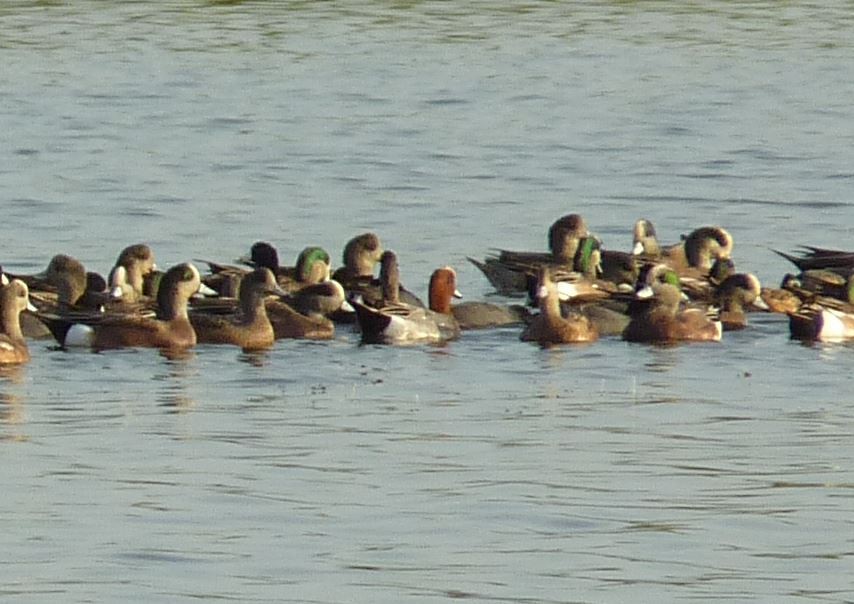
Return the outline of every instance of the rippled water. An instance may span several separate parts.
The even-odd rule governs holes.
[[[249,357],[229,348],[201,346],[189,358],[169,360],[152,351],[62,353],[33,341],[31,364],[0,377],[1,520],[0,593],[11,601],[150,601],[437,602],[852,601],[854,450],[850,346],[803,346],[788,340],[785,320],[761,316],[720,344],[658,349],[606,339],[590,346],[545,351],[520,343],[515,329],[469,334],[444,349],[361,347],[346,329],[332,343],[281,342],[267,354]],[[735,235],[737,264],[773,284],[789,267],[769,250],[805,243],[851,248],[854,150],[854,6],[849,2],[642,3],[350,2],[4,2],[0,9],[0,169],[4,214],[4,268],[40,271],[54,252],[68,252],[104,272],[128,242],[151,242],[162,266],[193,258],[232,259],[258,239],[273,240],[288,259],[312,242],[338,253],[347,237],[372,228],[401,256],[404,282],[422,293],[432,267],[452,262],[468,299],[486,296],[490,287],[463,259],[496,246],[542,250],[548,224],[561,213],[580,211],[609,247],[627,249],[634,219],[648,216],[668,242],[699,224],[721,223]]]

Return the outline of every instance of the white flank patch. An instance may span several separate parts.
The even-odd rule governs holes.
[[[851,330],[843,319],[842,315],[832,309],[822,309],[822,326],[818,337],[822,340],[839,340],[854,337],[854,331]]]
[[[0,341],[0,350],[12,351],[15,349],[12,345],[7,342]]]
[[[385,330],[384,335],[389,339],[393,341],[400,341],[408,339],[409,325],[408,321],[401,317],[396,315],[391,315],[390,318],[391,319]]]
[[[349,313],[355,312],[355,310],[351,304],[345,299],[342,303],[340,310],[344,311],[345,312],[351,312]]]
[[[579,288],[573,283],[562,281],[556,284],[559,299],[562,301],[567,301],[579,295]],[[537,294],[539,298],[545,298],[547,295],[547,290],[544,288],[540,288]]]
[[[64,346],[69,347],[91,347],[93,339],[94,331],[90,326],[83,324],[74,324],[68,331],[65,338]]]

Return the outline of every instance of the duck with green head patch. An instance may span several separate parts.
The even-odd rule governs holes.
[[[681,290],[679,284],[679,277],[673,269],[666,265],[656,264],[643,266],[634,298],[629,308],[630,321],[623,333],[623,339],[631,342],[668,343],[684,341],[720,341],[722,332],[722,324],[712,309],[705,305],[683,306],[686,297]]]

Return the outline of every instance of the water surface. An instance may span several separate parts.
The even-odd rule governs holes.
[[[201,346],[189,358],[170,360],[152,351],[65,354],[33,341],[33,361],[0,380],[0,445],[4,454],[0,588],[9,601],[115,601],[396,602],[852,601],[852,349],[845,345],[803,346],[788,340],[786,320],[768,316],[719,344],[656,349],[607,339],[590,346],[543,350],[520,343],[515,329],[469,334],[446,348],[365,348],[344,328],[332,343],[281,342],[269,353],[249,357],[232,348]],[[5,226],[4,268],[40,271],[55,252],[67,252],[105,272],[126,243],[148,241],[162,266],[195,258],[233,259],[259,239],[272,240],[287,259],[309,244],[325,245],[337,258],[346,239],[371,228],[401,257],[404,284],[422,294],[431,269],[451,263],[467,299],[486,297],[489,285],[464,259],[497,247],[544,249],[546,228],[560,214],[579,211],[610,248],[628,249],[633,220],[645,215],[668,242],[702,224],[722,224],[734,234],[736,264],[772,284],[791,268],[771,251],[803,243],[851,248],[854,136],[851,5],[847,2],[644,3],[348,2],[11,2],[0,7],[0,164]]]

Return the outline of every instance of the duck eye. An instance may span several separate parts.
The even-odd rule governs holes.
[[[192,270],[188,269],[186,269],[183,274],[182,276],[182,280],[187,281],[192,281],[194,277]]]

